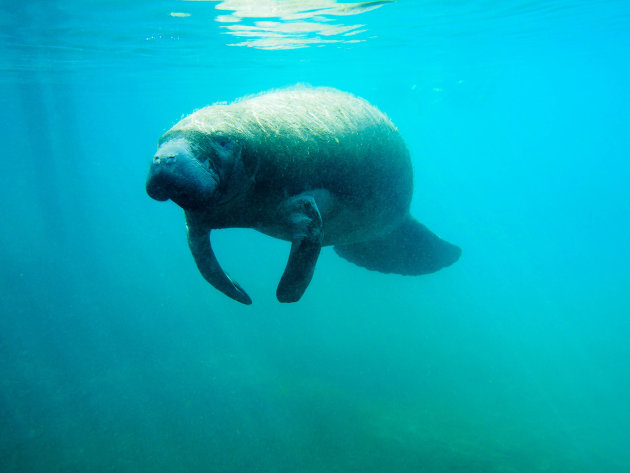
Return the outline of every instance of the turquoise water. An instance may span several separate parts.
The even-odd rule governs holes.
[[[0,199],[0,471],[13,472],[485,472],[630,472],[630,246],[630,132],[630,6],[626,1],[374,2],[341,5],[332,1],[131,2],[33,1],[0,3],[0,105],[2,109]],[[323,250],[311,285],[299,304],[279,304],[275,292],[290,245],[247,229],[214,231],[213,243],[221,263],[250,292],[254,305],[239,305],[208,285],[199,274],[187,248],[182,210],[173,204],[153,201],[145,194],[144,181],[159,136],[183,116],[207,104],[298,83],[336,87],[368,99],[396,122],[412,154],[416,187],[411,211],[429,227],[464,250],[459,263],[433,275],[408,277],[370,272],[340,259],[329,247]]]

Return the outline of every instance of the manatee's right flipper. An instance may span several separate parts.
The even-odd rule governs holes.
[[[394,273],[406,275],[420,275],[434,272],[457,261],[462,253],[460,248],[441,239],[412,217],[410,216],[390,233],[377,239],[352,244],[335,246],[334,250],[343,258],[365,268],[386,273]]]
[[[230,278],[228,274],[223,271],[218,262],[215,256],[210,243],[210,232],[188,225],[188,240],[189,246],[197,266],[203,277],[214,287],[228,296],[237,301],[247,305],[251,304],[252,300],[238,283]]]
[[[295,302],[299,300],[310,283],[321,248],[322,236],[322,219],[317,205],[313,196],[308,194],[303,194],[289,198],[283,203],[279,211],[287,226],[291,229],[292,237],[292,244],[288,262],[277,289],[276,295],[280,302]]]

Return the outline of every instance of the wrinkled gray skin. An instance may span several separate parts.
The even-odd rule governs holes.
[[[209,236],[212,229],[237,227],[254,229],[292,243],[287,265],[276,292],[280,302],[294,302],[300,299],[311,280],[321,246],[333,245],[340,256],[369,269],[402,274],[422,274],[435,271],[456,261],[460,254],[459,248],[440,239],[408,214],[413,187],[410,158],[401,137],[393,127],[371,125],[364,131],[348,133],[348,137],[341,136],[299,141],[279,133],[274,138],[255,141],[223,132],[214,133],[174,128],[162,137],[148,174],[146,188],[148,195],[161,202],[170,199],[185,210],[189,246],[201,274],[214,287],[241,303],[251,304],[251,300],[241,286],[222,270],[212,250]]]

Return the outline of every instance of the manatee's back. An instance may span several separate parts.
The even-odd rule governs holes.
[[[258,182],[281,175],[284,182],[290,183],[293,188],[284,190],[293,194],[305,189],[323,187],[357,200],[363,205],[377,205],[386,200],[391,210],[397,207],[407,210],[412,192],[412,172],[408,152],[402,138],[393,124],[382,112],[361,98],[330,88],[295,87],[243,98],[231,104],[216,104],[202,109],[181,120],[171,131],[192,129],[212,134],[218,133],[237,138],[244,146],[243,152],[259,162]]]

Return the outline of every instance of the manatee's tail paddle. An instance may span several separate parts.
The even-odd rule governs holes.
[[[368,269],[386,273],[394,273],[406,275],[418,275],[430,273],[437,271],[456,262],[462,253],[460,248],[442,239],[433,233],[425,226],[410,216],[390,233],[377,239],[346,245],[338,245],[334,247],[338,255],[358,265]]]

